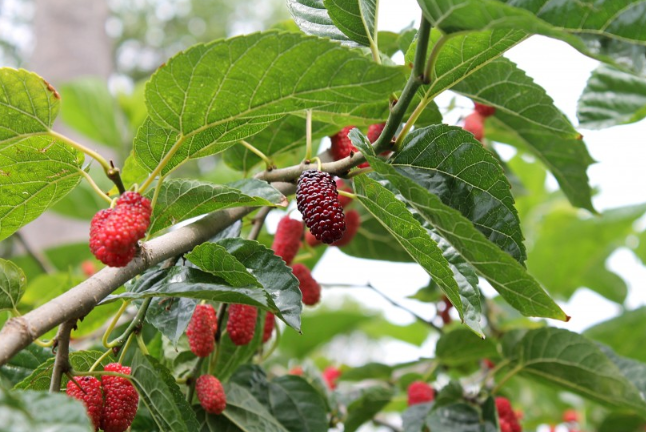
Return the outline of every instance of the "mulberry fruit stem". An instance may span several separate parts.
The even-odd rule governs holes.
[[[114,329],[119,319],[125,311],[130,302],[131,301],[127,300],[123,301],[121,306],[114,316],[108,327],[105,331],[102,339],[102,343],[105,348],[110,348],[113,346],[108,340],[110,335]]]
[[[111,348],[105,351],[95,362],[90,368],[89,371],[90,372],[94,371],[101,363],[104,360],[114,352]]]
[[[87,180],[91,187],[99,197],[100,197],[105,201],[110,204],[112,204],[112,199],[108,197],[104,191],[99,187],[88,173],[82,169],[78,169],[78,172]]]
[[[279,325],[276,325],[275,328],[276,337],[275,337],[274,341],[271,346],[263,356],[261,360],[261,363],[265,361],[271,356],[278,346],[279,345],[282,333]]]
[[[312,110],[306,110],[306,147],[305,160],[310,160],[312,156]]]
[[[117,362],[121,364],[123,364],[126,352],[127,352],[132,342],[133,337],[134,333],[129,336],[121,350],[119,358]]]
[[[160,175],[162,171],[167,165],[176,153],[179,150],[186,139],[186,135],[180,135],[177,140],[173,145],[168,152],[162,159],[157,166],[151,173],[147,179],[142,184],[139,189],[139,193],[143,194],[152,183],[156,177]],[[164,174],[167,175],[168,173]]]
[[[136,338],[138,345],[139,349],[141,350],[144,355],[149,355],[149,353],[146,346],[142,336],[141,333],[136,333]]]
[[[254,146],[248,142],[244,140],[240,140],[239,143],[240,144],[253,153],[262,159],[266,166],[266,170],[271,170],[273,166],[273,164],[272,160],[261,151]]]
[[[337,189],[338,194],[352,199],[356,199],[357,197],[357,195],[356,194],[341,190]]]
[[[157,182],[151,203],[151,211],[154,212],[155,206],[159,196],[161,189],[162,184],[165,178],[165,176],[160,176]],[[148,241],[149,237],[150,239],[151,232],[148,232],[147,236],[146,236],[144,241]]]
[[[48,131],[49,135],[66,144],[80,151],[96,160],[102,167],[107,175],[113,168],[103,156],[96,152],[79,143],[78,143],[71,139],[52,130]]]

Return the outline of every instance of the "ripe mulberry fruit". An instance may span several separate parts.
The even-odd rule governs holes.
[[[255,330],[258,310],[254,306],[239,304],[233,304],[229,306],[227,327],[227,331],[231,339],[235,345],[246,345],[253,339]]]
[[[337,187],[337,191],[339,191],[352,192],[352,191],[349,186],[348,187],[342,179],[337,179],[335,182]],[[348,206],[352,201],[353,199],[350,197],[343,195],[339,195],[339,201],[342,207],[344,208]]]
[[[478,141],[481,141],[484,137],[484,118],[480,113],[474,112],[465,118],[463,127],[465,131],[471,132]]]
[[[322,244],[322,242],[314,237],[314,236],[308,229],[305,234],[305,240],[307,244],[311,247],[316,247]]]
[[[358,152],[357,148],[352,143],[348,135],[351,130],[355,128],[355,126],[347,126],[331,137],[331,152],[334,160],[337,161],[350,156],[354,153]],[[358,166],[362,168],[370,166],[366,161]]]
[[[579,417],[577,412],[576,411],[572,409],[567,409],[563,414],[563,421],[567,423],[573,422],[577,422],[579,421]]]
[[[329,173],[313,170],[303,171],[298,181],[296,194],[297,206],[303,217],[305,223],[314,237],[324,243],[329,244],[341,238],[345,229],[345,225],[343,209],[339,201],[336,185]]]
[[[267,312],[265,318],[262,343],[266,343],[271,337],[272,334],[275,327],[275,317],[272,312]]]
[[[508,399],[501,397],[496,397],[495,401],[497,409],[501,427],[501,431],[505,430],[511,432],[521,432],[522,429]]]
[[[201,405],[207,413],[216,414],[220,414],[226,409],[226,396],[223,388],[219,380],[215,377],[211,375],[202,375],[196,380],[195,391]]]
[[[217,320],[214,308],[210,305],[197,305],[190,321],[186,333],[188,338],[190,349],[197,357],[206,357],[214,350],[215,342],[215,333],[217,329]]]
[[[128,264],[137,253],[137,241],[144,237],[150,223],[151,205],[148,199],[135,192],[126,192],[117,200],[114,208],[101,210],[94,217],[91,222],[90,237],[90,248],[95,257],[105,264],[112,267],[122,267]]]
[[[408,394],[408,406],[429,402],[434,400],[435,393],[433,388],[426,383],[421,381],[415,381],[409,385],[407,392]]]
[[[96,378],[89,376],[83,376],[81,377],[76,377],[75,382],[72,380],[68,381],[66,389],[66,394],[69,396],[82,401],[86,408],[88,414],[96,431],[100,427],[101,421],[101,417],[103,406],[103,394],[101,388],[101,382]]]
[[[137,392],[133,385],[125,378],[106,375],[102,377],[104,397],[104,404],[101,419],[101,428],[106,432],[124,432],[129,428],[136,414],[139,397]],[[123,366],[118,363],[112,363],[105,366],[104,370],[108,372],[114,372],[129,375],[131,371],[130,367]]]
[[[341,375],[341,371],[335,367],[329,366],[323,371],[322,375],[327,385],[331,390],[335,389],[337,385],[336,383]]]
[[[304,374],[303,368],[300,366],[295,366],[288,371],[288,374],[293,375],[299,376],[303,376]]]
[[[350,243],[357,232],[359,228],[361,223],[360,214],[355,210],[351,210],[345,214],[346,229],[341,239],[337,240],[336,242],[332,243],[332,246],[343,247]]]
[[[303,231],[303,223],[288,216],[284,216],[279,222],[272,246],[273,251],[284,260],[287,265],[290,265],[298,252]]]
[[[482,104],[475,102],[474,103],[475,107],[474,110],[484,118],[486,118],[494,115],[496,111],[495,107]]]
[[[321,287],[312,276],[310,270],[302,264],[298,263],[292,266],[293,273],[299,281],[299,287],[302,293],[302,302],[306,305],[311,306],[315,305],[320,301],[321,293]]]

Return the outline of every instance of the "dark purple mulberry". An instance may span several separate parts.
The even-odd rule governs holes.
[[[315,238],[325,243],[330,244],[342,238],[345,227],[345,217],[338,197],[337,186],[331,175],[327,173],[314,170],[303,171],[298,181],[296,196],[298,209],[301,213],[306,224]]]

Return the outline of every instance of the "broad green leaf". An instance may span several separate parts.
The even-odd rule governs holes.
[[[364,423],[371,419],[384,407],[390,402],[394,394],[393,389],[383,386],[373,386],[360,390],[360,395],[347,406],[348,414],[344,422],[344,432],[354,432]]]
[[[295,153],[295,157],[302,159],[305,153],[306,127],[306,122],[304,118],[293,115],[288,115],[279,120],[274,122],[257,134],[247,139],[249,143],[269,157],[275,156],[286,153]],[[236,145],[224,152],[224,158],[227,164],[238,171],[248,171],[261,161],[260,157],[241,145]],[[337,132],[338,128],[334,125],[312,121],[312,139],[316,140]],[[297,151],[299,147],[303,147],[301,151]],[[295,161],[296,164],[301,160]]]
[[[333,23],[351,40],[365,46],[370,46],[377,43],[377,28],[376,24],[377,14],[378,0],[324,0],[324,4]]]
[[[641,432],[644,428],[644,418],[640,416],[623,413],[609,413],[603,420],[596,429],[597,432]]]
[[[646,78],[635,76],[609,66],[602,65],[593,71],[579,100],[577,114],[581,127],[592,129],[600,129],[639,121],[646,117]]]
[[[393,165],[397,170],[440,198],[444,204],[458,210],[467,218],[490,240],[521,263],[525,262],[526,256],[520,224],[509,184],[499,163],[472,135],[461,128],[445,125],[438,125],[414,130],[406,137],[402,147],[393,161]]]
[[[526,33],[517,29],[503,29],[468,33],[453,35],[444,44],[439,52],[434,69],[434,78],[431,84],[423,89],[426,99],[431,100],[437,95],[450,88],[500,56],[506,51],[522,41],[527,37]],[[417,42],[413,42],[406,53],[407,62],[412,62]],[[435,44],[441,38],[441,33],[434,29],[431,34],[431,43]]]
[[[94,430],[84,405],[79,401],[62,394],[55,394],[39,391],[14,391],[10,392],[0,387],[0,417],[3,421],[0,425],[0,432],[31,432],[36,431],[59,432],[89,432]]]
[[[153,299],[146,314],[146,321],[153,325],[175,345],[178,343],[180,337],[184,334],[199,300],[190,298],[174,298]]]
[[[589,399],[611,406],[626,408],[642,413],[646,413],[646,403],[632,383],[625,378],[618,367],[597,347],[595,343],[580,335],[563,329],[544,328],[530,331],[516,344],[511,358],[513,367],[523,375],[539,381],[558,386],[563,390],[567,390],[581,395]]]
[[[86,181],[81,181],[78,186],[69,193],[52,207],[50,210],[66,217],[89,221],[93,218],[95,214],[101,210],[106,208],[106,201],[100,197],[90,184]],[[106,177],[102,168],[97,164],[89,167],[85,170],[94,180],[101,190],[106,191],[110,191],[114,184]],[[114,193],[110,193],[110,196],[115,197],[119,194],[115,186]]]
[[[124,162],[121,171],[121,178],[126,189],[128,189],[135,184],[140,184],[146,179],[152,170],[145,167],[139,160],[134,150],[132,150]],[[115,185],[115,188],[110,192],[110,196],[118,195],[118,192]]]
[[[105,80],[97,77],[84,77],[65,83],[59,87],[64,103],[64,108],[61,113],[61,119],[69,126],[94,141],[101,144],[121,150],[124,144],[125,137],[120,126],[123,122],[119,115],[117,105],[106,84]]]
[[[507,302],[526,316],[537,316],[568,320],[567,316],[536,281],[528,274],[522,265],[485,238],[483,234],[475,228],[471,222],[465,218],[456,210],[443,204],[439,198],[412,180],[398,173],[395,168],[385,163],[370,153],[371,149],[365,142],[354,141],[360,148],[373,169],[391,183],[407,201],[437,232],[441,236],[458,251],[467,262],[496,289]]]
[[[558,182],[562,190],[572,205],[595,212],[591,200],[591,190],[586,170],[594,161],[588,151],[584,142],[580,139],[571,139],[561,138],[547,131],[543,128],[530,123],[519,117],[515,117],[502,115],[489,118],[486,124],[486,133],[489,139],[513,145],[523,151],[532,153],[549,169]]]
[[[642,263],[646,264],[646,230],[643,230],[638,236],[638,242],[639,242],[637,246],[633,248],[634,253],[638,256],[637,257],[641,259]]]
[[[285,197],[268,183],[255,179],[248,179],[236,185],[247,188],[248,194],[234,187],[187,179],[171,179],[163,182],[151,219],[149,231],[153,233],[190,218],[223,209],[242,206],[269,206],[284,205]],[[151,196],[155,192],[151,190],[147,195]]]
[[[626,243],[628,237],[634,232],[632,227],[634,222],[646,213],[646,204],[611,209],[598,216],[581,218],[574,209],[555,207],[540,215],[541,222],[533,236],[533,247],[529,255],[528,265],[529,271],[555,295],[559,295],[566,299],[570,298],[579,287],[587,287],[614,302],[623,303],[628,292],[626,284],[620,276],[606,267],[605,263],[616,248]],[[562,263],[555,267],[554,262]]]
[[[491,62],[475,73],[465,79],[451,89],[476,101],[496,108],[495,116],[505,123],[513,122],[513,118],[520,118],[525,122],[544,129],[556,135],[566,138],[580,138],[580,134],[576,131],[566,117],[554,104],[552,99],[541,86],[536,83],[511,61],[505,58],[498,58]]]
[[[328,426],[326,411],[326,402],[318,391],[302,377],[286,375],[273,379],[269,384],[269,407],[271,412],[280,423],[290,432],[314,432],[327,430]]]
[[[49,131],[60,108],[60,96],[52,86],[35,73],[21,69],[17,70],[9,67],[1,67],[0,75],[0,148],[7,144],[20,140],[27,139],[31,136],[46,135]]]
[[[4,382],[16,386],[30,376],[43,364],[49,359],[54,359],[50,349],[40,347],[34,344],[30,344],[24,349],[20,351],[15,355],[4,365],[0,369],[0,376]],[[47,380],[47,386],[43,389],[49,389],[49,380]],[[0,386],[3,384],[0,381]]]
[[[200,431],[245,432],[290,432],[278,422],[259,401],[255,399],[251,393],[243,387],[234,383],[224,384],[224,389],[227,396],[227,406],[224,412],[220,415],[212,415],[206,414],[204,410],[200,408],[196,408],[197,416],[200,426]]]
[[[386,100],[390,94],[403,86],[405,78],[400,67],[388,67],[375,64],[359,52],[342,47],[328,40],[291,33],[265,32],[197,45],[175,56],[156,72],[146,86],[146,97],[149,114],[158,127],[145,124],[140,130],[135,145],[135,152],[146,156],[151,163],[143,164],[156,166],[165,156],[170,160],[161,174],[168,172],[188,158],[208,156],[225,150],[239,140],[255,134],[285,115],[310,109],[334,107],[350,110],[358,105]]]
[[[402,414],[403,432],[423,432],[425,427],[426,419],[433,407],[433,402],[428,403],[416,404],[407,408]]]
[[[447,262],[437,244],[433,241],[428,233],[406,208],[405,204],[398,200],[394,194],[374,180],[366,176],[359,176],[354,179],[354,189],[359,201],[395,238],[411,256],[417,262],[428,272],[440,286],[461,316],[464,314],[457,284]]]
[[[151,356],[145,355],[138,350],[135,355],[131,365],[133,382],[142,400],[152,415],[160,430],[178,432],[183,431],[190,432],[198,430],[198,425],[195,414],[186,400],[168,369]]]
[[[594,7],[589,1],[581,2],[544,2],[532,0],[509,0],[505,2],[493,0],[417,0],[425,16],[433,26],[449,34],[467,31],[502,29],[515,29],[534,34],[539,34],[563,40],[585,54],[591,55],[584,42],[577,34],[587,34],[592,33],[612,38],[644,44],[646,35],[643,31],[644,23],[643,3],[639,0],[602,0],[595,2]]]
[[[371,362],[361,366],[345,370],[345,368],[342,373],[344,381],[355,381],[372,380],[377,379],[386,381],[390,379],[393,372],[393,367],[380,363]]]
[[[24,286],[27,280],[23,270],[12,262],[4,259],[0,259],[0,311],[5,310],[15,310],[18,303],[24,293]]]
[[[0,189],[3,199],[0,205],[0,241],[36,218],[42,213],[61,199],[78,184],[81,178],[79,170],[84,158],[82,153],[66,146],[56,138],[49,135],[51,127],[58,113],[60,106],[60,97],[54,88],[35,73],[4,67],[0,70]]]
[[[269,304],[277,309],[271,311],[286,322],[290,326],[299,331],[301,326],[300,317],[302,311],[301,294],[298,281],[293,275],[290,268],[285,265],[283,259],[277,256],[269,249],[255,241],[238,238],[230,238],[219,240],[218,244],[222,245],[258,279],[268,294]]]
[[[55,138],[34,134],[33,136],[16,139],[8,138],[0,142],[0,189],[3,198],[0,204],[0,241],[39,216],[77,186],[81,179],[80,168],[84,159],[83,154],[59,141]],[[0,91],[0,117],[10,113],[3,113],[2,104],[2,95]],[[7,134],[0,121],[0,139]]]
[[[641,307],[631,311],[625,311],[616,317],[593,326],[586,330],[583,334],[589,338],[607,345],[613,349],[617,354],[635,359],[646,363],[646,307]]]
[[[264,324],[264,313],[258,313],[254,335],[253,339],[247,345],[235,345],[228,334],[223,332],[218,345],[219,353],[217,363],[215,366],[214,373],[220,380],[226,380],[240,368],[240,366],[251,362],[252,358],[262,346],[262,339]],[[228,313],[223,325],[223,331],[224,331],[229,318]]]
[[[486,358],[494,358],[498,356],[494,343],[487,339],[484,340],[477,337],[470,330],[459,328],[441,336],[437,343],[435,354],[438,359],[444,364],[451,366],[455,366],[476,361]]]
[[[347,334],[358,328],[361,324],[369,322],[374,317],[361,311],[351,311],[347,310],[333,311],[320,310],[313,313],[306,314],[302,316],[302,324],[303,336],[293,331],[285,331],[281,336],[279,348],[281,352],[290,357],[299,358],[304,358],[320,346],[330,341],[335,337],[342,334]]]
[[[599,347],[604,354],[616,365],[627,380],[635,386],[642,395],[646,394],[646,364],[627,358],[622,357],[616,354],[613,350],[606,346],[599,344]]]
[[[300,29],[307,34],[329,39],[347,44],[352,44],[348,38],[334,23],[330,17],[323,0],[287,0],[287,6],[295,22]]]
[[[645,59],[646,53],[646,45],[631,43],[601,35],[595,34],[584,34],[580,36],[586,45],[588,50],[595,56],[626,72],[642,77],[646,76],[646,63]]]
[[[401,50],[399,42],[400,40],[400,34],[388,31],[379,31],[378,33],[379,51],[386,55],[391,57],[399,51]],[[403,41],[402,44],[406,44]]]
[[[38,367],[33,369],[33,372],[26,377],[20,382],[15,385],[14,389],[46,391],[49,390],[55,359],[49,355],[47,360],[39,364]],[[94,363],[103,355],[103,352],[97,351],[78,351],[69,353],[70,363],[74,371],[84,372],[89,370]],[[63,375],[61,381],[61,387],[65,388],[69,379],[67,375]],[[100,365],[104,366],[111,362],[110,357],[101,361]]]
[[[415,262],[412,258],[400,244],[394,241],[392,234],[380,223],[378,219],[362,207],[357,208],[361,215],[361,224],[352,241],[341,249],[344,253],[355,257],[367,259],[392,261],[395,262]]]
[[[189,253],[185,257],[202,270],[206,272],[222,278],[233,287],[258,286],[262,286],[255,276],[248,272],[247,268],[222,246],[214,243],[207,242],[197,246]]]
[[[428,337],[431,329],[428,324],[417,321],[407,325],[397,325],[383,318],[381,319],[373,319],[361,326],[361,330],[369,337],[376,339],[391,338],[417,346],[421,347]]]

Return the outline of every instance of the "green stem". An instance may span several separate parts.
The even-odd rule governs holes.
[[[186,397],[187,403],[191,404],[193,398],[195,387],[196,378],[198,377],[204,360],[204,358],[199,358],[199,359],[195,366],[187,378],[189,386]]]
[[[446,42],[454,36],[453,34],[451,35],[442,35],[439,40],[435,43],[427,61],[423,73],[425,81],[425,84],[430,84],[435,78],[435,65],[438,59],[439,53]]]
[[[132,342],[132,341],[134,334],[133,332],[128,338],[121,351],[118,361],[118,363],[122,364],[124,360],[126,352],[127,352]]]
[[[102,339],[102,343],[104,347],[108,348],[112,348],[108,341],[110,335],[114,329],[119,319],[125,311],[130,302],[129,300],[123,302],[120,308],[115,315],[112,320],[105,332]]]
[[[167,165],[175,154],[179,149],[184,142],[187,136],[180,135],[175,143],[153,171],[140,187],[139,191],[142,195],[148,187],[152,184],[156,177],[160,175],[162,171]]]
[[[141,350],[144,355],[149,355],[149,351],[148,351],[142,336],[139,332],[135,334],[135,335],[139,349]],[[129,337],[129,340],[132,336],[132,333]]]
[[[265,164],[267,169],[271,169],[273,166],[273,162],[261,151],[255,147],[251,144],[244,140],[240,140],[239,143],[240,144],[250,151],[255,154],[263,160]]]
[[[265,354],[261,360],[261,362],[263,362],[267,360],[273,353],[277,348],[280,342],[281,336],[280,326],[276,325],[275,327],[276,335],[274,342],[270,348]]]
[[[91,372],[98,367],[103,360],[109,356],[113,352],[112,349],[109,349],[103,353],[96,361],[91,367],[89,370]]]
[[[92,188],[102,199],[111,204],[112,200],[107,196],[105,192],[101,190],[99,186],[97,185],[89,174],[82,169],[78,169],[78,172],[82,174],[88,182]]]
[[[352,199],[356,199],[357,197],[357,195],[356,194],[341,190],[337,190],[338,194]]]
[[[82,152],[86,154],[96,160],[103,168],[107,175],[112,168],[108,161],[104,158],[98,153],[88,148],[81,144],[76,142],[71,139],[52,130],[48,132],[49,135]]]
[[[418,43],[412,72],[403,90],[399,99],[392,109],[385,126],[380,136],[374,144],[374,149],[377,154],[391,149],[391,141],[403,119],[410,104],[414,98],[417,90],[424,82],[423,72],[426,58],[426,52],[428,47],[431,25],[423,16],[418,33]]]
[[[431,101],[423,97],[411,115],[398,136],[395,143],[395,147],[398,151],[401,147],[404,139],[407,135],[412,127],[415,123],[424,110],[428,105]]]
[[[522,366],[518,365],[503,377],[494,388],[492,391],[492,394],[496,394],[505,383],[516,374],[522,370]]]
[[[312,156],[312,110],[306,110],[306,149],[305,160],[310,160]]]
[[[139,309],[137,314],[133,320],[123,333],[122,335],[107,344],[107,347],[112,348],[116,346],[123,346],[129,336],[138,329],[141,325],[145,317],[148,308],[152,300],[152,296],[144,300],[141,305]]]

